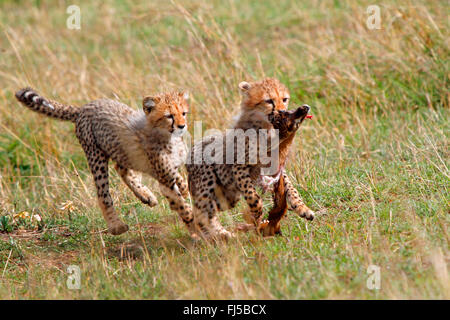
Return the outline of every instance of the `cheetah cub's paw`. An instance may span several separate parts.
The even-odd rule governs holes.
[[[201,241],[202,238],[196,233],[191,233],[190,236],[191,238],[195,243]]]
[[[222,240],[227,241],[233,238],[235,238],[235,234],[226,230],[221,230],[217,235],[215,238],[219,238],[219,240]]]
[[[226,230],[222,230],[213,234],[203,235],[203,239],[207,241],[216,242],[227,241],[232,239],[235,238],[235,234]]]
[[[253,223],[239,223],[235,225],[234,230],[240,232],[247,232],[255,230],[256,227],[255,226]]]
[[[315,215],[314,211],[313,211],[306,206],[305,205],[295,206],[293,204],[292,209],[292,210],[298,214],[299,216],[308,220],[313,220],[315,216]]]
[[[108,227],[108,232],[112,234],[113,235],[119,235],[123,233],[124,233],[129,230],[129,226],[123,223],[112,225]]]
[[[158,203],[156,196],[150,191],[148,190],[143,190],[139,196],[138,197],[142,203],[147,204],[149,207],[153,207],[157,205]]]

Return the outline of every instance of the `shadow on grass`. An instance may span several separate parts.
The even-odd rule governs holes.
[[[143,259],[147,253],[151,255],[153,252],[157,252],[162,250],[172,253],[181,253],[196,246],[195,242],[191,238],[187,233],[180,236],[174,237],[174,234],[168,230],[165,225],[153,223],[145,223],[137,226],[128,232],[128,237],[123,239],[118,239],[119,241],[110,244],[110,246],[106,250],[107,256],[117,258],[120,260],[132,260]]]

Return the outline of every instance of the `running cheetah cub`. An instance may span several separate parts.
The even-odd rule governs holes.
[[[234,236],[219,223],[216,213],[234,207],[243,195],[249,207],[249,211],[244,217],[256,227],[260,224],[263,211],[262,201],[256,190],[255,186],[261,181],[261,169],[265,166],[257,158],[255,163],[250,161],[250,153],[260,154],[260,143],[252,144],[246,138],[242,144],[233,143],[233,155],[237,155],[236,148],[244,149],[244,161],[238,162],[235,157],[231,165],[227,158],[229,150],[227,144],[228,135],[210,136],[195,144],[191,151],[189,158],[190,162],[186,165],[189,179],[189,190],[194,201],[194,210],[195,224],[199,230],[198,234],[205,238],[227,238]],[[244,132],[251,130],[256,133],[256,141],[261,141],[260,129],[264,129],[269,131],[274,129],[272,122],[280,115],[280,111],[286,110],[289,102],[289,93],[286,87],[276,79],[268,78],[258,82],[242,82],[238,85],[242,95],[241,108],[241,113],[233,129],[240,129]],[[203,157],[203,150],[226,150],[219,155],[211,154],[216,161],[211,161]],[[266,150],[270,152],[278,152],[276,142],[272,144],[272,136],[261,137],[267,140]],[[278,164],[277,172],[281,172]]]
[[[112,199],[109,192],[108,171],[108,162],[110,158],[116,163],[115,168],[125,183],[140,200],[151,207],[157,205],[157,200],[154,194],[145,186],[141,182],[140,175],[134,171],[147,173],[158,181],[162,193],[169,201],[171,209],[177,212],[191,231],[193,218],[191,207],[184,200],[188,195],[187,185],[178,171],[178,167],[184,163],[187,153],[186,147],[181,137],[186,131],[186,115],[188,111],[188,94],[183,92],[173,92],[144,97],[142,110],[137,111],[122,103],[113,100],[105,99],[96,100],[88,103],[81,107],[66,105],[43,98],[30,88],[26,88],[16,92],[16,98],[24,105],[32,110],[54,118],[74,122],[76,135],[86,155],[89,167],[93,175],[97,191],[99,205],[107,224],[109,232],[114,235],[122,234],[129,229],[128,225],[121,221],[114,209]]]

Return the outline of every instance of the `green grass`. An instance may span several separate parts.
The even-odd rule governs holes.
[[[448,5],[445,1],[385,1],[381,3],[381,30],[368,30],[365,25],[368,1],[259,1],[179,1],[156,4],[116,0],[93,6],[89,1],[81,1],[81,30],[66,29],[66,7],[72,3],[0,1],[0,200],[0,230],[0,299],[92,298],[97,299],[214,299],[418,299],[450,299],[448,225],[450,220],[449,173],[449,40]],[[302,102],[313,106],[314,119],[308,122],[297,136],[287,170],[306,203],[321,216],[309,223],[290,213],[282,225],[283,237],[263,239],[249,232],[225,244],[193,243],[176,214],[168,209],[168,202],[159,196],[160,204],[151,210],[139,202],[111,169],[112,193],[117,210],[132,229],[118,238],[101,232],[105,229],[85,157],[73,133],[73,124],[48,119],[23,108],[14,98],[15,90],[29,84],[45,96],[79,105],[99,97],[117,98],[137,109],[144,95],[179,87],[190,91],[192,99],[189,123],[192,134],[194,121],[202,120],[204,129],[226,129],[239,107],[238,82],[275,76],[290,88],[293,106]],[[67,266],[78,265],[81,270],[81,290],[67,289]],[[368,265],[380,266],[381,290],[367,289]],[[219,216],[228,229],[241,219],[239,213],[245,206],[242,202],[237,209]],[[40,222],[16,218],[23,210],[43,217]],[[155,182],[148,178],[145,183],[157,191]],[[266,195],[266,211],[271,207],[270,196]],[[60,209],[69,200],[74,208]]]

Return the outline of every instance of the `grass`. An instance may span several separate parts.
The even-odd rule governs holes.
[[[380,1],[381,30],[366,29],[368,1],[197,1],[177,1],[155,4],[116,0],[96,5],[81,0],[81,31],[66,28],[68,2],[20,1],[0,1],[0,216],[0,283],[0,299],[81,299],[345,299],[449,299],[449,159],[449,33],[447,1]],[[96,201],[94,186],[82,150],[74,136],[72,124],[49,119],[26,110],[14,98],[15,90],[29,84],[45,96],[78,105],[100,97],[116,98],[138,109],[144,95],[169,89],[182,88],[190,90],[192,99],[189,123],[192,132],[194,121],[202,120],[204,129],[226,129],[239,108],[238,82],[264,76],[278,77],[291,89],[291,107],[302,102],[313,106],[314,120],[308,122],[297,137],[287,170],[307,204],[321,215],[311,223],[290,214],[283,223],[283,237],[263,239],[253,234],[243,234],[226,244],[193,243],[176,214],[168,209],[168,203],[160,196],[160,206],[150,209],[139,202],[110,168],[113,200],[131,230],[118,238],[100,232],[106,228]],[[81,270],[81,290],[67,289],[67,266],[78,265]],[[373,291],[367,288],[368,265],[380,266],[381,288]],[[243,203],[234,211],[221,214],[222,222],[230,229],[240,218]],[[153,179],[145,182],[156,190]]]

